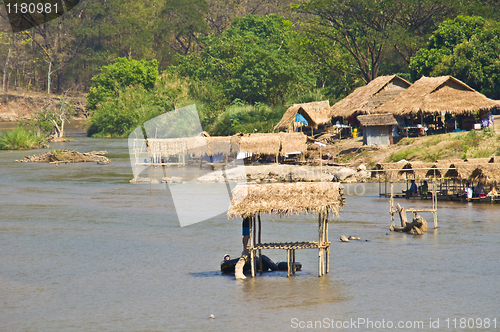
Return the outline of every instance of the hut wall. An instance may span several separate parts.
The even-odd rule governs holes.
[[[392,126],[366,126],[363,131],[363,145],[387,145],[392,144],[393,140],[392,139]]]

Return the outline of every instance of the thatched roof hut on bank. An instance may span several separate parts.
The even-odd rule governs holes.
[[[392,129],[394,125],[397,125],[397,121],[392,114],[373,114],[371,115],[359,115],[358,120],[363,128],[363,145],[386,145],[393,144],[393,140]]]
[[[326,101],[314,102],[299,104],[295,104],[289,107],[278,124],[274,128],[274,130],[278,130],[292,132],[296,131],[297,128],[309,128],[313,134],[313,129],[317,129],[321,125],[329,124],[331,121],[329,100]],[[307,124],[300,121],[303,117],[307,123]]]
[[[319,276],[329,272],[329,261],[330,243],[328,239],[328,217],[330,213],[334,216],[338,216],[340,208],[345,204],[342,185],[332,182],[300,183],[289,183],[249,185],[239,185],[233,191],[231,205],[228,211],[228,218],[247,217],[251,218],[249,247],[252,271],[252,276],[255,276],[255,259],[257,251],[260,258],[262,249],[287,249],[288,274],[294,273],[295,249],[306,249],[319,248]],[[302,213],[317,213],[319,217],[319,237],[317,241],[262,243],[261,238],[261,220],[260,215],[265,213],[283,216]]]
[[[256,134],[250,134],[233,136],[230,141],[240,146],[240,152],[248,154],[267,155],[272,155],[278,158],[279,156],[286,157],[290,155],[304,155],[307,150],[306,140],[307,142],[307,136],[302,133],[258,133]]]
[[[241,136],[239,139],[240,152],[247,153],[267,155],[273,155],[278,156],[280,151],[280,136],[278,133],[274,134],[250,134]]]
[[[207,137],[201,137],[204,139],[197,138],[199,137],[193,138],[197,141],[199,141],[203,144],[198,144],[188,150],[188,153],[197,158],[206,156],[207,155],[213,155],[211,156],[222,154],[228,156],[231,154],[238,153],[239,149],[238,145],[231,143],[231,137],[219,136],[211,136]]]
[[[391,113],[397,117],[410,119],[407,124],[413,124],[413,118],[419,119],[418,123],[432,124],[435,129],[447,125],[449,130],[453,130],[457,127],[457,123],[453,120],[455,116],[460,116],[458,127],[468,130],[473,128],[475,121],[473,114],[475,112],[481,112],[486,115],[493,109],[500,106],[500,101],[494,100],[488,98],[454,77],[448,76],[442,76],[440,77],[423,77],[418,80],[410,87],[391,100],[386,102],[376,109],[377,113]],[[425,121],[424,117],[430,118]]]
[[[377,111],[375,110],[384,103],[393,99],[403,91],[410,87],[412,84],[396,75],[390,75],[388,76],[379,76],[364,86],[357,89],[349,95],[335,104],[330,109],[332,118],[341,117],[346,118],[358,114],[371,114]]]

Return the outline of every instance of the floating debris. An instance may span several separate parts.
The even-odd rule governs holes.
[[[107,151],[94,151],[85,153],[81,153],[75,150],[70,150],[64,149],[62,150],[54,150],[36,155],[30,156],[26,156],[21,160],[16,160],[16,162],[38,162],[58,164],[61,163],[93,162],[97,162],[99,164],[109,164],[110,160],[103,155],[107,154]]]
[[[343,234],[340,238],[341,241],[344,242],[349,242],[349,239],[344,235]]]

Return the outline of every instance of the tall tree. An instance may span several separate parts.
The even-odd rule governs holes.
[[[195,54],[182,58],[178,70],[182,75],[201,80],[211,80],[222,86],[226,94],[231,100],[238,98],[250,103],[261,102],[267,102],[273,104],[284,103],[285,95],[302,84],[311,84],[311,79],[307,69],[307,65],[294,55],[291,49],[292,45],[291,41],[296,35],[292,28],[292,22],[284,20],[280,15],[269,15],[265,17],[253,15],[247,15],[233,21],[232,26],[219,36],[210,36],[204,40],[205,46],[199,55]]]
[[[495,99],[500,99],[500,60],[498,56],[500,52],[500,24],[496,22],[490,22],[480,17],[458,16],[457,18],[443,22],[430,38],[427,48],[420,49],[411,60],[410,67],[413,80],[425,76],[451,75],[465,82],[475,89]]]
[[[382,1],[362,0],[312,0],[296,6],[299,11],[314,15],[304,26],[311,40],[318,38],[329,39],[331,44],[338,44],[356,64],[344,73],[360,78],[367,83],[377,77],[385,55],[390,48],[394,48],[403,58],[407,62],[422,42],[422,37],[418,36],[428,33],[440,18],[449,15],[454,11],[455,5],[449,0],[407,0],[403,1],[393,0]],[[336,70],[344,71],[340,67]]]

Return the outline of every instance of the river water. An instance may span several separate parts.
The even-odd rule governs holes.
[[[388,199],[378,198],[378,184],[346,185],[347,200],[341,214],[330,223],[330,238],[332,242],[330,274],[317,278],[317,250],[297,250],[297,260],[303,264],[303,270],[288,279],[285,272],[275,272],[243,280],[220,274],[219,265],[225,252],[236,257],[241,251],[241,220],[230,220],[223,214],[187,227],[180,228],[169,191],[160,186],[129,184],[132,175],[126,140],[77,137],[75,142],[51,144],[53,148],[75,148],[79,151],[107,150],[112,162],[108,165],[86,164],[59,165],[13,162],[25,155],[42,151],[16,152],[0,151],[0,331],[263,331],[320,330],[342,325],[342,330],[387,330],[398,325],[416,330],[459,330],[469,324],[466,330],[485,330],[478,325],[500,328],[499,301],[500,277],[500,206],[439,202],[439,228],[421,236],[389,232]],[[316,215],[301,215],[284,218],[263,215],[263,241],[290,241],[315,240],[317,235]],[[286,261],[286,251],[269,249],[266,254],[276,261]],[[402,206],[429,207],[430,201],[401,201]],[[340,235],[360,236],[362,241],[339,242]]]

